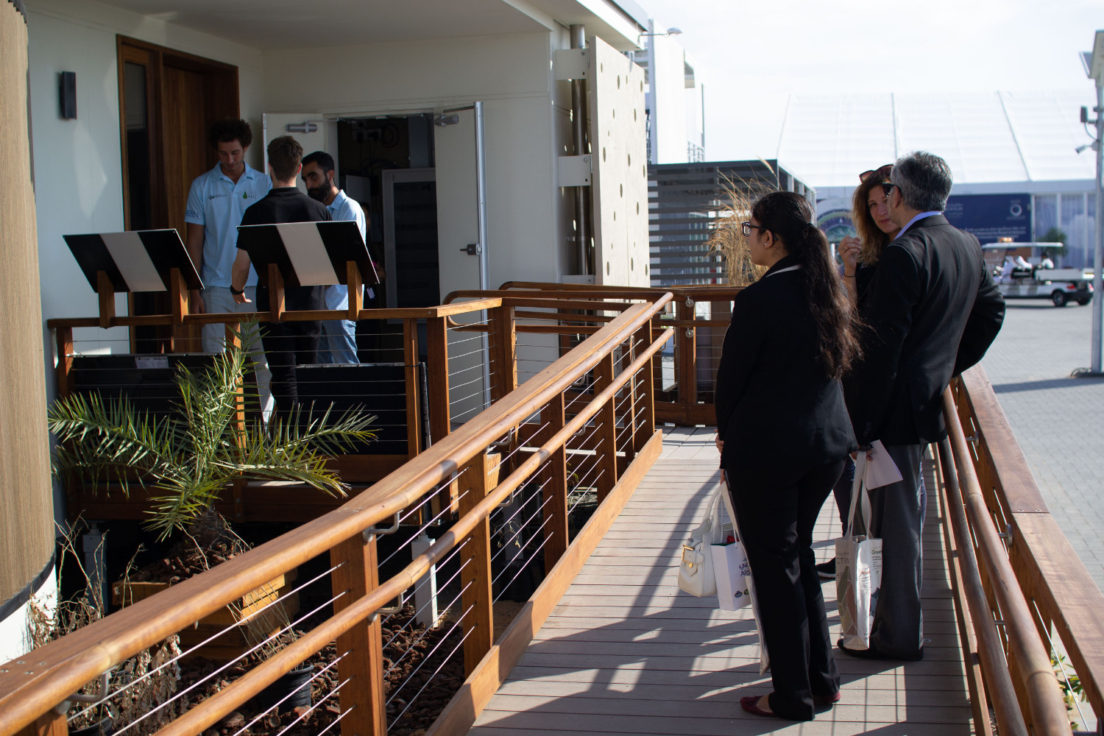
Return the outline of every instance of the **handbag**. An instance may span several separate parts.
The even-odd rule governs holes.
[[[835,543],[837,600],[841,626],[841,641],[848,649],[865,650],[870,648],[870,637],[880,589],[882,565],[882,540],[854,534],[856,520],[860,513],[868,525],[870,518],[870,502],[866,478],[867,458],[865,452],[858,452],[846,533]]]
[[[705,597],[713,595],[717,592],[717,582],[714,570],[714,559],[710,548],[714,544],[723,544],[730,535],[734,536],[734,527],[730,520],[727,524],[722,514],[722,495],[727,494],[723,483],[718,483],[711,496],[704,520],[701,525],[692,531],[686,543],[682,545],[678,583],[681,590],[695,597]]]

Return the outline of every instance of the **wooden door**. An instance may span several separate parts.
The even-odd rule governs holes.
[[[126,230],[172,227],[185,239],[184,212],[192,179],[214,166],[216,155],[208,141],[209,126],[217,119],[239,117],[237,67],[124,37],[118,36],[120,118],[124,191],[124,221]],[[182,352],[199,350],[199,329],[181,330],[174,335],[165,328],[134,328],[131,333],[132,352]],[[129,301],[131,314],[168,314],[168,294],[132,294]]]

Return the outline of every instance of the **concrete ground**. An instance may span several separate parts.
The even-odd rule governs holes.
[[[1055,308],[1047,301],[1009,301],[1004,327],[982,363],[1049,508],[1098,585],[1104,590],[1104,391],[1103,378],[1071,378],[1072,370],[1090,366],[1092,305]]]

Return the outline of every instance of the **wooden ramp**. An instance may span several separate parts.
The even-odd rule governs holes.
[[[796,734],[936,734],[946,736],[971,733],[971,716],[942,543],[937,494],[930,490],[925,542],[925,660],[914,663],[865,662],[840,655],[842,703],[810,722],[800,724],[748,715],[739,708],[739,697],[770,691],[769,675],[759,676],[757,634],[747,614],[716,611],[710,601],[681,594],[676,583],[680,546],[703,513],[708,494],[718,477],[713,428],[667,428],[663,453],[495,697],[480,716],[471,732],[480,736],[566,734],[666,734],[679,735],[791,733]],[[834,502],[830,498],[821,515],[816,532],[818,560],[828,559],[840,527]],[[823,586],[834,639],[838,631],[834,583]]]

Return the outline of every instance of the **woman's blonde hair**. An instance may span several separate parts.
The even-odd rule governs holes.
[[[860,175],[861,182],[854,192],[852,204],[852,220],[862,244],[859,258],[859,262],[865,265],[872,265],[877,262],[884,248],[891,240],[890,236],[880,230],[872,217],[868,203],[870,192],[888,181],[893,164],[887,164],[877,169]]]

